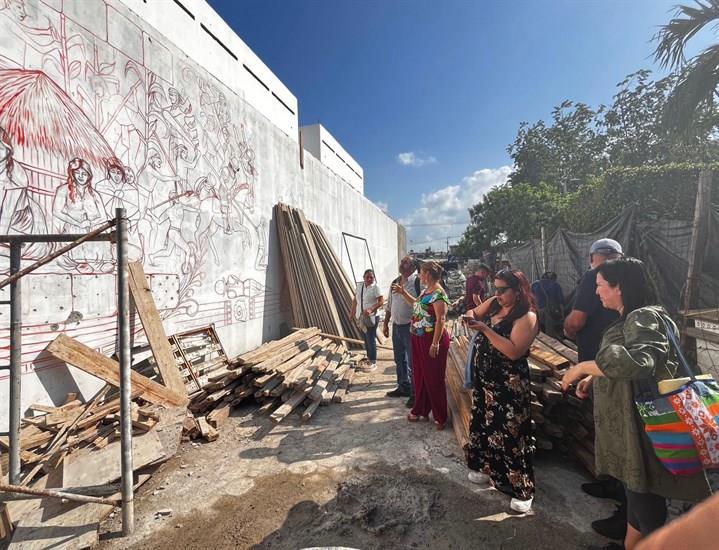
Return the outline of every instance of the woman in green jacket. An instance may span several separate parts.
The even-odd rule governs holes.
[[[574,382],[579,382],[576,392],[579,397],[585,398],[591,385],[594,390],[595,456],[597,474],[614,476],[624,484],[627,497],[627,532],[623,548],[632,550],[639,541],[664,524],[667,514],[666,497],[698,502],[708,494],[706,480],[701,474],[689,477],[676,477],[664,468],[656,457],[634,403],[633,382],[653,377],[658,381],[675,377],[677,366],[676,357],[670,349],[664,318],[675,331],[675,326],[658,302],[654,286],[643,263],[635,258],[622,258],[606,262],[598,268],[596,291],[604,307],[619,312],[620,319],[605,330],[599,352],[594,361],[581,362],[568,370],[561,383],[565,392]]]

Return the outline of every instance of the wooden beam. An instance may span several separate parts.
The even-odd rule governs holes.
[[[118,362],[101,354],[76,340],[61,333],[55,340],[48,345],[47,350],[50,354],[59,359],[101,379],[113,386],[120,388],[120,372]],[[141,390],[140,397],[150,403],[168,406],[185,406],[188,400],[186,395],[179,394],[162,385],[132,370],[131,375],[131,384],[133,388]]]
[[[36,489],[24,486],[11,485],[7,484],[0,484],[0,492],[4,492],[36,496],[38,498],[43,498],[47,497],[85,503],[89,503],[104,504],[112,506],[117,506],[121,504],[121,500],[99,497],[90,496],[66,492],[47,489]]]
[[[187,391],[181,374],[177,366],[174,354],[163,326],[141,263],[131,261],[128,265],[129,276],[129,288],[149,344],[164,383],[171,390],[181,395],[186,395]]]

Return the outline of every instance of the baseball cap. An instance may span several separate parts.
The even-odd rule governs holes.
[[[596,241],[591,245],[590,250],[590,254],[613,254],[611,253],[623,254],[622,248],[620,244],[615,240],[607,238],[603,238]]]

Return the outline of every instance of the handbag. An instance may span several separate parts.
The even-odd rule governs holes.
[[[370,316],[365,315],[363,311],[360,317],[360,323],[363,328],[375,328],[378,323],[378,316],[374,315]],[[362,284],[361,291],[360,308],[364,308],[364,298],[363,300],[364,292],[364,284]]]
[[[719,384],[710,375],[695,375],[682,351],[673,325],[662,316],[670,346],[676,356],[684,378],[661,381],[659,385],[654,378],[634,383],[634,398],[637,410],[644,424],[645,431],[660,462],[672,474],[678,476],[689,476],[705,470],[719,467]],[[662,389],[670,391],[660,391],[660,384]]]

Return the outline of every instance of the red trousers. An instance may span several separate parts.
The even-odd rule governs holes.
[[[436,357],[432,358],[429,353],[433,338],[433,333],[426,333],[422,336],[412,335],[411,341],[412,349],[412,377],[414,389],[415,403],[411,413],[417,416],[429,416],[430,410],[435,421],[440,424],[445,424],[448,418],[445,376],[447,358],[450,341],[449,334],[445,331],[439,342],[439,349]]]

